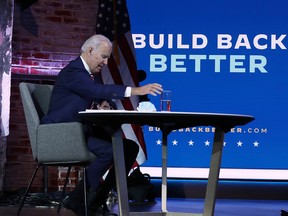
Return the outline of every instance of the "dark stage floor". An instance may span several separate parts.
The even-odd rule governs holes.
[[[215,216],[281,216],[281,209],[285,209],[288,210],[288,200],[249,200],[227,199],[218,199],[216,202],[215,212]],[[172,212],[201,213],[203,212],[204,200],[202,199],[191,199],[170,198],[168,201],[168,211]],[[33,207],[29,206],[25,206],[22,211],[21,216],[50,216],[57,215],[56,208],[44,206]],[[138,204],[132,203],[130,206],[130,211],[138,211],[159,212],[161,207],[161,203],[159,198],[156,198],[156,202],[153,204]],[[0,216],[16,216],[17,206],[0,206]],[[75,214],[69,210],[65,209],[62,209],[59,215],[64,216],[74,216]],[[117,213],[117,204],[112,204],[112,211]]]

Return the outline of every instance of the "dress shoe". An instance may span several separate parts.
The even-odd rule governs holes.
[[[284,210],[281,210],[281,216],[288,216],[288,212]]]
[[[108,205],[102,205],[104,206],[100,206],[95,213],[94,216],[118,216],[117,214],[113,213],[111,213],[107,206]]]
[[[80,205],[80,204],[72,200],[70,196],[66,196],[62,201],[62,205],[67,209],[71,210],[78,216],[85,216],[85,209],[84,205]],[[103,206],[100,206],[97,210],[93,209],[94,210],[88,209],[88,216],[117,216],[117,214],[111,213],[106,204],[103,208]]]
[[[64,206],[67,209],[71,210],[78,216],[84,216],[85,214],[85,209],[83,205],[76,202],[71,199],[70,196],[66,196],[62,201],[61,203],[63,207]]]
[[[93,211],[95,212],[100,207],[107,206],[106,203],[110,189],[101,185],[101,186],[96,189],[95,189],[91,187],[88,192],[87,197],[88,208]]]

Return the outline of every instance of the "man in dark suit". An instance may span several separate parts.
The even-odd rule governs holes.
[[[94,35],[84,42],[81,48],[81,55],[71,62],[64,68],[59,73],[52,92],[48,114],[42,120],[42,124],[66,122],[79,121],[78,112],[88,109],[93,106],[99,109],[115,109],[116,107],[111,99],[123,99],[135,95],[139,96],[149,94],[156,96],[162,92],[162,85],[155,83],[146,85],[139,87],[133,87],[118,85],[103,85],[100,74],[102,67],[108,63],[108,59],[112,51],[112,45],[108,38],[101,35]],[[89,188],[88,199],[90,207],[94,210],[104,202],[109,192],[115,184],[114,168],[110,170],[103,184],[101,181],[103,176],[113,164],[113,155],[110,135],[100,126],[87,128],[87,144],[90,151],[97,156],[97,159],[89,165],[87,172],[87,181]],[[63,201],[65,207],[72,209],[78,215],[83,215],[83,185],[81,181],[72,192]],[[129,172],[136,158],[139,148],[135,142],[127,139],[123,139],[124,147],[126,171]]]

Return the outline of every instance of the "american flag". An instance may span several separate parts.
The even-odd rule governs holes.
[[[98,7],[98,11],[96,27],[96,33],[104,35],[110,39],[113,43],[113,51],[108,63],[108,67],[104,67],[102,70],[102,77],[104,84],[112,84],[112,83],[134,87],[139,85],[135,53],[133,42],[130,29],[130,21],[126,4],[126,0],[99,0]],[[125,137],[133,140],[141,147],[137,159],[137,163],[140,165],[146,160],[147,156],[145,143],[142,128],[138,125],[124,124],[122,128]],[[138,96],[133,96],[128,99],[116,102],[118,109],[132,110],[136,110],[139,102]]]

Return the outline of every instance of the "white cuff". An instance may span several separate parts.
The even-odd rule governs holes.
[[[131,87],[127,87],[124,94],[124,97],[131,97],[131,93],[132,89]]]

